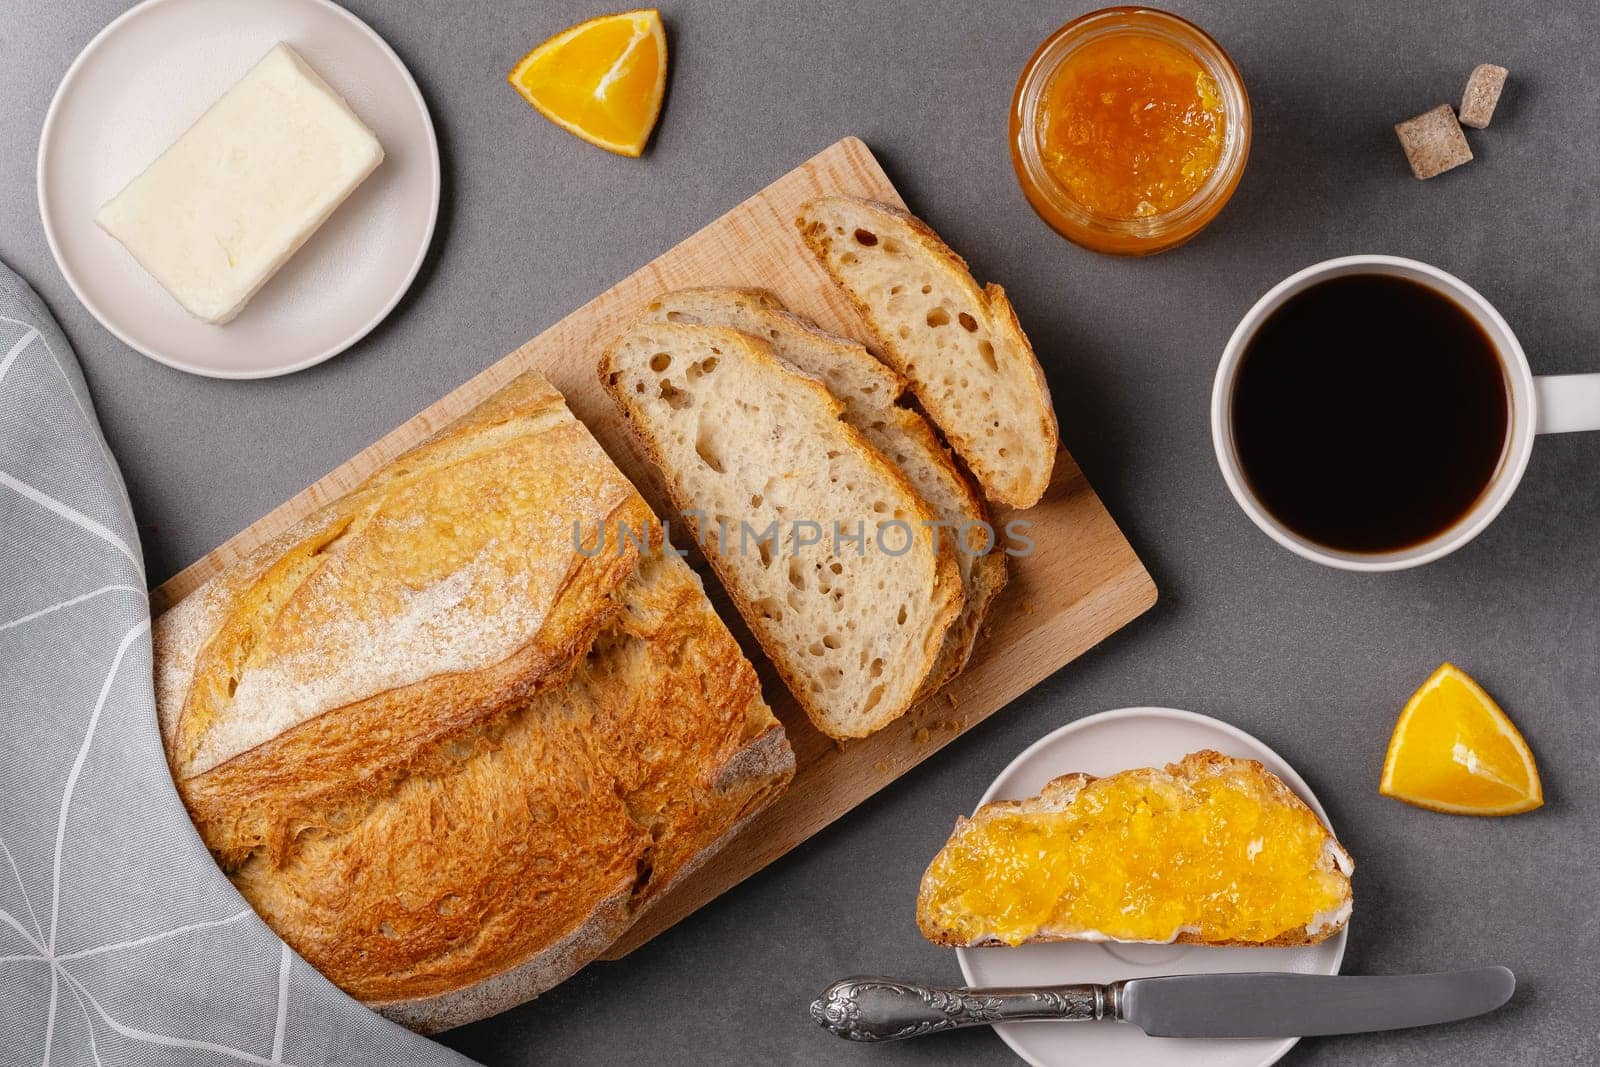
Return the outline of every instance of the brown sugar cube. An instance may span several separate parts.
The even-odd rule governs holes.
[[[1420,179],[1428,179],[1472,160],[1473,155],[1454,112],[1449,105],[1441,105],[1429,111],[1398,124],[1394,127],[1415,176]]]
[[[1463,125],[1479,129],[1488,128],[1508,75],[1507,68],[1492,64],[1480,64],[1473,71],[1467,84],[1459,111],[1459,122]]]

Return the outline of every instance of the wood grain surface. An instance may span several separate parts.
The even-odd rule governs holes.
[[[967,669],[948,686],[872,737],[839,745],[817,732],[781,684],[702,564],[708,592],[762,674],[765,694],[789,733],[799,768],[787,794],[760,815],[735,839],[665,894],[606,955],[619,958],[790,850],[1152,606],[1157,593],[1151,579],[1071,458],[1062,450],[1044,501],[1024,513],[995,515],[997,527],[1014,517],[1031,523],[1032,554],[1013,559],[1010,583],[996,603]],[[649,299],[668,289],[709,285],[759,286],[775,292],[790,308],[832,331],[865,339],[864,327],[854,309],[802,247],[794,221],[801,203],[820,194],[860,195],[903,206],[900,197],[863,142],[849,137],[824,150],[480,373],[152,591],[152,611],[159,613],[294,521],[352,489],[380,467],[527,370],[537,369],[565,394],[568,404],[661,515],[674,514],[661,483],[631,439],[595,373],[599,353]]]

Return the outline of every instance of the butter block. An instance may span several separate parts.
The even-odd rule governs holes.
[[[101,209],[95,219],[193,316],[213,325],[229,322],[384,158],[382,146],[341,97],[286,44],[277,44],[153,163]]]

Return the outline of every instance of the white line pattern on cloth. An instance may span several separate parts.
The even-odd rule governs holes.
[[[140,947],[183,934],[205,929],[211,929],[234,924],[253,914],[249,908],[223,919],[189,924],[136,939],[100,946],[71,953],[59,954],[56,958],[63,961],[81,959],[109,952]]]
[[[110,470],[116,471],[116,464],[99,431],[97,421],[85,407],[77,392],[73,387],[66,370],[65,365],[42,332],[39,337],[40,342],[50,356],[56,370],[84,421],[85,425],[95,437],[100,451]],[[13,317],[0,315],[0,321],[26,328],[37,330],[37,326]],[[0,270],[4,270],[4,265],[0,263]]]
[[[55,847],[49,931],[45,951],[50,956],[53,968],[51,994],[48,1008],[44,1064],[48,1067],[56,1020],[60,975],[64,974],[54,957],[59,914],[62,858],[71,798],[91,745],[105,703],[125,655],[132,642],[148,630],[149,622],[147,617],[124,635],[105,679],[77,756],[69,774],[60,807]]]
[[[214,1043],[174,1037],[127,1026],[111,1017],[83,984],[58,964],[55,970],[85,997],[98,1015],[114,1030],[125,1037],[149,1043],[171,1047],[212,1051],[230,1058],[267,1067],[288,1067],[280,1061],[255,1055],[245,1051]]]
[[[37,939],[27,932],[26,928],[13,916],[6,910],[0,908],[0,919],[17,931],[20,935],[37,949],[41,954],[46,951],[41,940]]]
[[[10,849],[6,845],[4,839],[0,836],[0,851],[4,854],[30,917],[37,935],[36,944],[42,945],[44,933],[37,916],[33,910],[31,901],[28,897],[22,878]],[[6,914],[1,910],[0,914]]]
[[[281,951],[279,983],[277,1007],[272,1054],[273,1061],[281,1059],[284,1040],[292,962],[292,955],[288,945],[284,944]]]
[[[12,364],[25,348],[40,336],[36,330],[30,326],[0,361],[0,381],[3,381]]]
[[[56,837],[49,932],[46,949],[54,958],[57,936],[59,913],[62,858],[71,799],[90,748],[109,693],[128,649],[134,641],[148,630],[150,622],[146,619],[128,631],[119,644],[95,705],[82,743],[68,777],[60,807]]]
[[[59,515],[75,525],[114,546],[125,556],[139,567],[142,577],[143,569],[142,559],[121,538],[101,524],[58,500],[28,485],[4,471],[0,471],[0,483],[27,499]]]
[[[110,584],[81,595],[54,604],[8,622],[0,623],[0,631],[20,626],[57,611],[72,607],[98,596],[117,591],[125,591],[137,594],[142,597],[147,596],[146,591],[140,587],[124,584]]]

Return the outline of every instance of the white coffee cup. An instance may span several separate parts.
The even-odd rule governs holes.
[[[1252,521],[1276,542],[1303,557],[1333,567],[1357,571],[1392,571],[1421,565],[1442,557],[1470,541],[1492,521],[1509,500],[1525,472],[1536,434],[1600,429],[1600,373],[1534,377],[1519,342],[1504,319],[1482,295],[1455,276],[1419,261],[1382,255],[1357,255],[1323,261],[1288,277],[1261,297],[1239,323],[1226,345],[1213,386],[1210,424],[1217,458],[1230,492]],[[1472,508],[1451,526],[1423,542],[1390,552],[1344,552],[1309,540],[1278,521],[1260,504],[1244,475],[1234,442],[1232,408],[1235,379],[1244,353],[1261,324],[1291,296],[1328,279],[1351,274],[1387,274],[1420,283],[1448,297],[1475,319],[1498,353],[1507,386],[1509,416],[1508,443],[1499,468]]]

